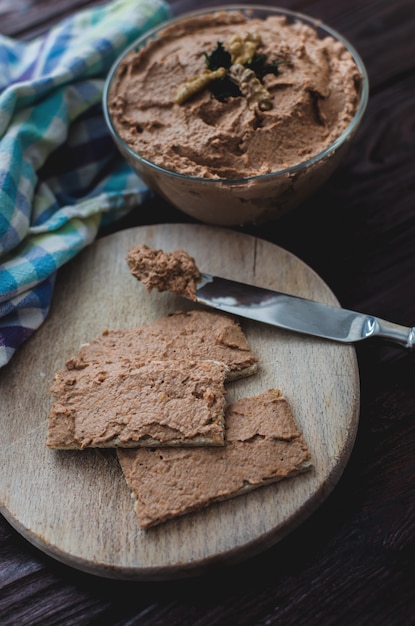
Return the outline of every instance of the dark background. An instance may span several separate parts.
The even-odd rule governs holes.
[[[361,382],[361,412],[357,441],[348,466],[333,493],[312,517],[292,534],[270,550],[235,567],[215,571],[200,578],[154,583],[126,583],[95,578],[64,566],[33,548],[0,517],[0,625],[85,625],[142,626],[287,625],[409,626],[415,623],[415,483],[414,354],[377,340],[356,346]],[[373,314],[410,327],[415,321],[415,0],[306,0],[279,2],[278,6],[298,10],[321,19],[347,37],[360,53],[367,67],[371,87],[368,109],[348,157],[323,189],[294,213],[270,225],[240,229],[276,243],[293,252],[320,274],[344,307]],[[0,2],[0,33],[26,40],[44,31],[71,11],[98,3],[70,0]],[[191,221],[163,201],[153,200],[147,212],[118,225],[124,227],[146,223]],[[171,1],[175,13],[223,2]]]

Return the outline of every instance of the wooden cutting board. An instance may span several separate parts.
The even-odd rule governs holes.
[[[281,388],[290,403],[310,449],[314,465],[311,472],[257,490],[145,531],[140,529],[133,508],[133,502],[113,451],[51,451],[45,445],[48,412],[53,399],[48,391],[55,373],[81,346],[108,328],[126,328],[151,322],[171,311],[189,309],[195,305],[169,293],[148,292],[130,273],[125,260],[128,247],[141,243],[168,251],[184,248],[204,271],[337,305],[336,298],[317,274],[296,257],[273,244],[229,230],[201,225],[156,225],[124,230],[94,243],[59,272],[51,313],[45,323],[0,372],[1,465],[0,480],[0,511],[23,536],[46,553],[75,568],[106,577],[142,580],[156,580],[201,573],[209,566],[237,562],[273,545],[307,518],[330,493],[343,472],[355,441],[359,411],[359,377],[354,347],[303,336],[241,319],[241,324],[261,364],[257,375],[229,385],[228,400],[254,395],[271,387]]]

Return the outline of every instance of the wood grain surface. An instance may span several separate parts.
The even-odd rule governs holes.
[[[212,561],[237,562],[272,545],[308,517],[333,489],[352,451],[357,429],[360,393],[354,347],[294,334],[243,319],[242,325],[252,348],[260,359],[257,375],[228,384],[228,401],[254,395],[273,387],[283,389],[312,455],[313,471],[249,493],[143,532],[133,511],[133,501],[113,451],[55,451],[45,448],[47,417],[52,399],[49,389],[55,371],[85,343],[98,336],[105,328],[127,328],[152,322],[170,312],[192,308],[196,305],[169,293],[148,292],[131,274],[125,259],[129,248],[140,243],[165,250],[186,249],[203,271],[335,304],[336,300],[322,280],[296,257],[281,248],[251,236],[217,228],[190,224],[148,226],[125,230],[100,240],[62,269],[53,308],[43,328],[24,346],[12,367],[0,372],[1,420],[5,433],[0,444],[3,463],[0,481],[1,512],[30,541],[49,554],[74,567],[103,576],[145,580],[169,578],[202,571]]]

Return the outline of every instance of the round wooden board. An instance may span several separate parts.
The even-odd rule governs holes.
[[[306,519],[330,493],[343,472],[355,441],[359,411],[359,378],[354,347],[302,336],[246,320],[240,322],[261,364],[257,375],[228,385],[228,400],[254,395],[271,387],[282,389],[306,438],[313,460],[312,471],[229,500],[146,531],[140,529],[133,508],[133,502],[113,450],[51,451],[45,445],[48,413],[52,400],[49,390],[54,373],[86,342],[99,335],[106,328],[126,328],[151,322],[171,311],[193,308],[193,304],[169,293],[148,292],[130,273],[125,260],[128,247],[141,243],[168,251],[183,248],[193,256],[202,271],[338,305],[336,298],[317,274],[295,256],[273,244],[229,230],[201,225],[153,225],[122,231],[94,243],[59,272],[51,313],[45,323],[0,372],[1,463],[0,482],[0,504],[2,513],[23,536],[46,553],[71,566],[100,576],[137,580],[157,580],[202,573],[209,566],[240,561],[271,546]]]

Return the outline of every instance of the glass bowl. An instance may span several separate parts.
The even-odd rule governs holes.
[[[103,100],[104,116],[110,132],[119,150],[134,170],[151,189],[183,212],[204,223],[227,226],[261,223],[275,219],[298,206],[313,194],[332,174],[343,158],[358,128],[367,105],[369,89],[367,73],[363,61],[352,45],[341,35],[331,28],[308,16],[280,8],[251,5],[234,5],[191,12],[163,23],[139,38],[125,50],[111,68],[104,87]],[[341,43],[350,54],[356,66],[359,78],[357,86],[358,102],[354,115],[339,135],[323,150],[309,157],[299,157],[298,161],[286,167],[264,173],[255,173],[243,176],[190,175],[155,163],[147,159],[123,139],[111,111],[111,103],[115,82],[125,60],[139,51],[152,41],[162,42],[166,27],[173,26],[179,34],[182,23],[207,15],[215,15],[222,12],[241,12],[249,17],[263,19],[270,15],[284,17],[288,23],[299,23],[316,29],[319,39],[329,36]]]

